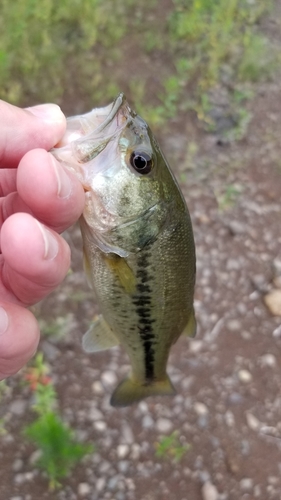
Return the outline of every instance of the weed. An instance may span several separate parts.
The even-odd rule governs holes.
[[[157,458],[168,458],[172,459],[178,463],[186,453],[191,449],[191,445],[187,444],[180,444],[179,433],[176,431],[170,435],[162,438],[155,444],[156,454]]]
[[[3,436],[7,434],[7,432],[5,428],[5,420],[6,419],[2,418],[0,420],[0,436]]]
[[[49,486],[51,491],[60,486],[59,480],[67,476],[74,465],[78,463],[85,455],[93,452],[93,446],[79,443],[75,441],[73,432],[66,424],[62,422],[59,416],[53,412],[48,412],[43,414],[33,423],[26,427],[24,433],[30,440],[36,444],[41,452],[41,456],[38,459],[37,464],[47,475],[49,479]]]
[[[73,432],[62,420],[55,410],[57,406],[57,395],[51,379],[48,375],[49,371],[49,367],[44,361],[42,353],[38,353],[36,357],[33,365],[27,369],[24,379],[29,385],[34,394],[34,403],[32,407],[39,417],[31,424],[24,428],[24,435],[30,439],[37,446],[40,451],[40,455],[38,459],[38,465],[46,474],[49,480],[49,486],[51,491],[60,486],[59,480],[68,475],[73,466],[77,463],[87,454],[94,450],[94,446],[81,444],[75,441]]]
[[[218,207],[220,211],[224,211],[234,206],[237,200],[243,189],[242,186],[235,184],[231,184],[227,186],[226,187],[223,193],[216,193],[217,203],[218,201]]]

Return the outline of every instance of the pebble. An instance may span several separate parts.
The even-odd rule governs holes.
[[[18,399],[14,401],[9,405],[9,411],[14,415],[18,416],[22,416],[25,412],[27,408],[28,403],[26,400],[22,399]]]
[[[168,419],[164,418],[159,418],[156,422],[156,428],[158,432],[163,433],[167,433],[171,431],[173,427],[173,426],[172,422]]]
[[[9,498],[11,499],[9,500],[23,500],[23,497],[19,496],[14,496]]]
[[[87,483],[85,482],[78,484],[78,490],[77,488],[78,495],[82,497],[88,495],[91,491],[92,487]]]
[[[261,423],[252,413],[248,412],[246,414],[246,418],[247,424],[250,429],[254,431],[256,431],[260,428],[261,424]]]
[[[89,420],[94,421],[100,420],[101,421],[103,419],[103,415],[101,411],[94,407],[91,407],[89,411],[88,416]]]
[[[198,416],[206,416],[209,412],[208,408],[207,407],[204,403],[198,402],[197,401],[194,405],[194,409]]]
[[[248,492],[252,490],[253,488],[253,479],[249,478],[243,478],[240,482],[240,487],[243,492]]]
[[[96,482],[95,487],[98,492],[101,492],[105,487],[106,483],[106,479],[103,477],[99,477],[101,478],[98,478]]]
[[[117,446],[117,455],[119,459],[121,459],[125,458],[128,454],[130,450],[129,446],[126,444],[121,444]]]
[[[264,296],[264,301],[266,305],[270,311],[272,315],[277,316],[281,316],[281,291],[280,289],[273,290]]]
[[[92,385],[92,390],[95,394],[100,395],[104,393],[104,389],[100,381],[95,381]]]
[[[19,458],[15,459],[15,460],[12,465],[12,469],[14,472],[18,472],[23,469],[24,464],[23,460]]]
[[[42,350],[46,357],[48,361],[53,361],[57,359],[60,356],[61,352],[56,346],[45,340],[45,341],[42,342],[41,347]]]
[[[202,493],[202,499],[205,500],[218,500],[219,496],[217,489],[210,481],[207,481],[203,486],[201,491]]]
[[[107,425],[105,421],[95,421],[94,423],[94,427],[97,431],[102,432],[103,432],[107,429]]]
[[[192,354],[194,354],[198,353],[202,350],[203,346],[203,342],[198,340],[191,340],[189,343],[189,349]]]
[[[104,386],[108,386],[110,387],[116,384],[117,384],[117,378],[116,374],[112,371],[108,371],[110,370],[103,372],[101,375],[101,381]]]
[[[34,465],[39,459],[42,455],[42,451],[38,449],[39,450],[35,450],[30,456],[29,459],[29,463],[32,465]]]
[[[128,424],[124,424],[122,428],[122,438],[124,443],[128,444],[132,444],[134,441],[134,436],[131,428]]]
[[[235,424],[235,420],[234,415],[229,409],[225,414],[225,421],[228,427],[233,427]]]
[[[145,429],[149,429],[154,427],[154,422],[151,416],[149,415],[145,415],[142,420],[142,427]]]
[[[130,466],[130,462],[127,460],[120,460],[118,464],[118,468],[121,473],[126,474],[128,471]]]
[[[239,380],[243,383],[248,383],[252,381],[252,377],[251,373],[248,370],[242,369],[240,371],[239,369],[238,376]]]
[[[260,359],[260,363],[262,367],[267,367],[274,368],[276,365],[276,359],[274,355],[270,354],[264,354]]]

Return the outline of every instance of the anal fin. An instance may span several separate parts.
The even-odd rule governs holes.
[[[86,352],[96,352],[108,349],[120,344],[117,338],[112,331],[109,326],[101,315],[94,320],[89,329],[84,335],[82,340],[82,344],[83,348]]]
[[[188,322],[183,332],[183,335],[186,335],[193,338],[196,334],[197,325],[195,315],[194,310],[192,307],[192,311],[189,317]]]

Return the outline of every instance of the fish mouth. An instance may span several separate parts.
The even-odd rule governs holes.
[[[102,108],[95,108],[91,111],[85,114],[75,116],[67,118],[67,125],[65,134],[58,144],[51,151],[57,160],[76,173],[86,189],[88,183],[86,177],[97,174],[102,168],[102,162],[91,162],[106,148],[108,144],[114,141],[126,126],[129,120],[137,115],[129,106],[124,93],[120,93],[114,101],[109,105]],[[87,168],[87,173],[84,168]]]

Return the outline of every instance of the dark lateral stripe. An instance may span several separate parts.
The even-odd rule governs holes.
[[[144,351],[145,375],[146,380],[153,380],[154,376],[154,370],[155,352],[154,348],[155,344],[155,337],[153,329],[153,324],[155,321],[151,316],[151,289],[149,285],[153,278],[150,274],[147,268],[149,265],[149,259],[152,255],[148,252],[138,254],[139,255],[137,264],[138,268],[136,275],[138,282],[136,287],[138,292],[133,298],[133,303],[136,307],[136,312],[138,316],[138,329]]]

